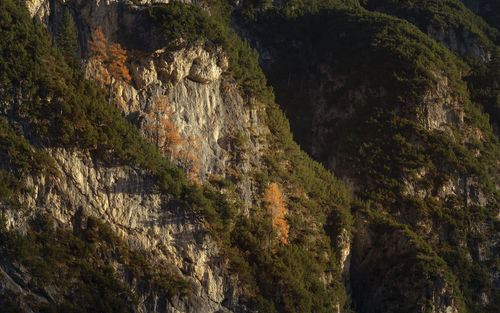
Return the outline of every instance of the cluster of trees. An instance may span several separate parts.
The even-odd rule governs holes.
[[[479,63],[475,64],[473,71],[467,78],[472,100],[482,105],[484,109],[490,116],[491,122],[498,128],[500,128],[500,47],[496,47],[493,53],[492,59],[488,64],[484,65]]]
[[[80,62],[76,57],[77,46],[78,32],[75,24],[71,14],[69,10],[65,10],[62,21],[59,27],[59,30],[57,34],[56,41],[58,47],[66,61],[71,67],[76,68]]]
[[[106,93],[93,82],[86,79],[79,69],[71,69],[63,53],[74,58],[77,35],[69,13],[67,32],[58,42],[59,51],[52,46],[52,40],[42,26],[31,22],[25,8],[13,0],[0,1],[0,34],[6,44],[0,46],[0,86],[7,91],[3,96],[23,94],[25,99],[34,99],[24,102],[22,115],[34,117],[22,124],[30,133],[38,134],[42,143],[89,150],[99,158],[145,168],[156,178],[161,191],[181,200],[202,213],[210,230],[215,230],[224,241],[221,245],[233,260],[240,260],[242,268],[237,270],[244,284],[255,286],[248,294],[250,305],[266,312],[331,312],[336,302],[343,303],[343,287],[339,284],[335,289],[324,285],[320,279],[325,272],[338,272],[331,261],[333,254],[324,234],[291,215],[287,216],[283,200],[274,202],[274,229],[288,244],[275,244],[273,254],[267,253],[265,243],[272,228],[273,221],[266,216],[241,217],[237,221],[238,204],[229,199],[226,193],[214,191],[208,184],[201,187],[186,181],[184,172],[171,164],[153,144],[142,137],[136,127],[128,122],[114,105],[109,105],[111,84],[124,78],[124,71],[117,70],[117,75],[102,78],[101,86],[108,89]],[[293,141],[286,119],[276,105],[267,109],[273,136],[273,152],[286,151],[294,170],[276,173],[272,162],[261,176],[268,176],[262,186],[262,191],[269,187],[269,177],[278,181],[286,181],[303,189],[307,196],[290,206],[315,221],[324,220],[323,210],[326,206],[318,203],[339,203],[348,213],[347,195],[342,186],[333,176],[305,155]],[[250,93],[265,93],[269,91],[265,86],[255,52],[225,24],[226,40],[224,44],[231,50],[233,75],[245,85],[244,89]],[[95,31],[93,41],[99,54],[93,54],[109,76],[112,60],[109,56],[115,54],[108,41]],[[211,27],[211,17],[192,6],[188,13],[199,13],[198,17],[204,21],[205,30]],[[14,184],[5,184],[5,190],[0,190],[0,197],[11,198],[17,195]],[[170,116],[165,102],[159,118]],[[103,280],[98,280],[96,289],[112,285]],[[18,87],[27,90],[34,85],[33,93],[16,92]],[[309,241],[310,236],[296,236],[300,232],[314,234],[315,240]],[[13,160],[22,161],[22,153],[11,154]],[[29,157],[28,168],[36,163],[46,164]],[[65,258],[83,262],[81,254]],[[171,136],[178,131],[174,124],[170,131]],[[183,287],[173,286],[182,294]],[[278,185],[274,193],[281,194]],[[73,283],[68,289],[69,294],[73,289]],[[92,234],[92,240],[101,241]],[[28,254],[37,252],[28,248]],[[120,311],[121,306],[113,305]],[[282,155],[276,157],[283,161]]]
[[[175,113],[169,104],[168,96],[164,95],[153,100],[148,109],[147,114],[149,122],[145,127],[148,136],[165,157],[181,165],[187,172],[189,181],[199,184],[198,174],[200,167],[200,160],[197,155],[199,152],[199,138],[195,136],[188,136],[187,138],[181,135],[179,126],[175,123],[174,118]]]
[[[155,176],[162,191],[179,193],[180,185],[185,184],[183,173],[162,157],[155,148],[142,137],[136,127],[128,122],[114,106],[109,105],[103,91],[93,82],[86,79],[73,61],[75,57],[77,32],[70,14],[66,12],[55,47],[53,40],[41,24],[32,20],[22,2],[11,0],[1,0],[0,5],[0,37],[4,41],[0,48],[0,95],[3,105],[0,120],[0,154],[3,160],[0,172],[0,201],[3,208],[23,210],[27,209],[22,199],[29,191],[23,185],[26,175],[37,173],[56,176],[53,159],[44,152],[44,147],[73,147],[90,151],[103,160],[108,157],[149,169]],[[189,292],[190,284],[176,275],[169,275],[165,270],[160,273],[134,252],[111,236],[111,229],[103,229],[102,225],[87,225],[85,232],[77,236],[46,221],[35,219],[24,234],[6,228],[0,216],[0,253],[13,259],[27,269],[30,277],[29,288],[37,291],[49,285],[54,286],[58,301],[38,303],[37,299],[25,299],[32,309],[38,312],[131,312],[137,304],[135,295],[118,277],[106,257],[111,255],[110,250],[119,255],[126,272],[147,284],[154,284],[168,297]],[[0,296],[1,312],[21,312],[16,295],[8,293]],[[22,210],[27,218],[34,212]]]
[[[319,280],[325,271],[340,275],[334,261],[335,257],[325,233],[312,225],[325,220],[328,213],[335,216],[335,229],[350,225],[348,205],[349,197],[343,185],[321,166],[306,155],[293,140],[287,119],[274,102],[271,88],[266,86],[266,79],[259,66],[257,53],[231,29],[227,1],[210,0],[210,15],[198,6],[174,2],[149,8],[143,11],[155,24],[163,28],[165,37],[170,40],[181,37],[189,42],[203,41],[207,50],[215,45],[223,47],[229,58],[229,70],[245,96],[253,96],[266,106],[266,122],[272,132],[271,147],[265,158],[266,167],[256,173],[254,177],[262,193],[266,211],[248,217],[240,216],[235,220],[228,217],[229,207],[216,196],[209,196],[216,201],[208,203],[197,190],[189,193],[189,197],[197,199],[196,206],[202,208],[210,228],[216,230],[226,254],[230,256],[232,267],[238,274],[244,286],[248,286],[247,294],[251,307],[264,312],[332,312],[336,303],[345,303],[345,293],[340,283],[333,286],[326,286]],[[295,213],[288,215],[282,192],[277,184],[272,181],[284,181],[303,190],[307,196],[287,199]],[[280,166],[284,159],[291,161],[290,172]],[[277,233],[276,244],[271,246],[270,237]],[[203,192],[205,197],[212,194],[204,185]],[[302,216],[307,216],[312,223],[303,222]],[[314,241],[309,240],[313,235]]]
[[[104,35],[100,27],[93,32],[91,41],[89,41],[90,58],[97,66],[95,75],[95,79],[99,82],[102,87],[107,89],[108,93],[108,100],[112,102],[121,102],[117,97],[112,98],[112,89],[114,85],[121,81],[130,82],[131,78],[129,71],[125,64],[127,58],[125,49],[122,49],[119,43],[111,43]]]

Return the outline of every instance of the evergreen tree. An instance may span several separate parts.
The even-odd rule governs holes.
[[[492,82],[492,89],[491,87],[492,92],[491,107],[486,109],[490,115],[494,123],[499,123],[500,121],[500,61],[500,48],[496,47],[493,53],[492,60],[489,67],[489,76]]]
[[[74,67],[77,65],[77,61],[76,56],[77,47],[78,31],[71,14],[68,9],[66,9],[63,16],[59,29],[57,36],[57,44],[63,55],[68,64]]]
[[[496,82],[500,84],[500,47],[495,47],[495,50],[494,50],[492,59],[490,67],[490,72],[491,76]]]

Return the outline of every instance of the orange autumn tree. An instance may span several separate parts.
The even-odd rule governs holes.
[[[189,180],[194,183],[199,184],[198,174],[200,170],[200,160],[197,155],[199,154],[200,150],[199,142],[199,138],[195,136],[189,136],[186,141],[187,143],[184,150],[185,151],[181,151],[180,158],[181,163],[183,163],[184,167],[187,171]]]
[[[266,190],[262,199],[265,203],[266,207],[271,215],[272,221],[272,228],[277,231],[280,242],[284,244],[288,244],[288,237],[289,227],[286,221],[285,216],[287,211],[283,197],[279,187],[277,183],[273,182],[269,186]]]
[[[114,84],[115,84],[119,81],[130,82],[131,78],[128,68],[124,65],[127,59],[126,50],[122,49],[120,45],[111,43],[104,35],[100,27],[93,32],[92,36],[92,40],[89,41],[90,59],[91,61],[95,61],[98,67],[95,78],[102,86],[108,88],[108,98],[111,98],[111,90]]]
[[[180,134],[179,127],[173,122],[174,112],[169,105],[168,100],[168,96],[162,96],[153,100],[147,111],[148,120],[151,122],[146,125],[146,130],[153,143],[159,148],[163,155],[171,159],[176,158],[180,146],[185,143],[185,139]]]
[[[157,146],[164,156],[173,161],[176,161],[185,168],[188,173],[188,177],[193,183],[198,183],[198,173],[200,168],[199,163],[200,161],[197,155],[199,151],[198,138],[193,136],[185,138],[180,134],[180,129],[174,121],[174,112],[169,103],[168,96],[162,96],[152,101],[147,111],[147,116],[150,123],[146,124],[145,128],[151,141]]]

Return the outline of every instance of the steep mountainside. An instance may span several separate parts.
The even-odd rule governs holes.
[[[110,1],[50,0],[32,1],[0,0],[0,113],[0,307],[7,312],[494,312],[500,311],[500,145],[497,132],[500,121],[500,57],[498,20],[482,1],[383,1],[302,0]]]
[[[496,0],[489,1],[477,0],[464,0],[463,3],[472,11],[482,17],[492,26],[500,30],[500,1]]]
[[[438,42],[446,46],[452,51],[456,52],[463,56],[471,56],[486,62],[490,60],[494,43],[498,43],[498,30],[492,27],[472,12],[468,10],[462,2],[457,0],[437,1],[394,1],[377,0],[373,1],[367,1],[363,4],[367,9],[386,13],[409,21]]]
[[[485,67],[472,59],[467,59],[468,65],[407,22],[389,16],[362,10],[331,9],[315,14],[277,14],[276,10],[265,13],[251,27],[251,37],[258,42],[266,72],[291,122],[292,128],[302,146],[351,186],[361,201],[354,208],[356,224],[350,266],[350,284],[354,308],[361,312],[414,312],[423,307],[431,310],[457,312],[490,312],[498,310],[498,210],[499,146],[488,120],[477,108],[481,104],[494,114],[495,101],[472,103],[469,92],[479,101],[478,94],[498,96],[498,86],[488,89],[478,81],[491,75],[496,59]],[[382,11],[406,18],[424,30],[429,28],[418,21],[418,14],[426,15],[413,6],[410,11],[403,2],[389,2],[393,6],[377,7]],[[486,62],[485,53],[471,52],[472,56]],[[435,38],[439,42],[454,50],[457,45]],[[468,24],[446,24],[467,30]],[[438,16],[451,20],[451,14]],[[457,14],[457,23],[465,16]]]

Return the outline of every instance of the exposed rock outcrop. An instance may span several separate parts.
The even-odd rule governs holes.
[[[456,52],[464,56],[472,56],[486,63],[491,60],[491,51],[481,40],[477,34],[475,34],[468,30],[455,28],[450,25],[445,28],[443,27],[439,28],[433,25],[427,25],[427,34],[431,37],[451,50]]]
[[[258,164],[259,151],[263,148],[255,138],[267,132],[258,121],[256,109],[250,109],[241,97],[235,84],[223,74],[228,70],[228,60],[221,48],[209,51],[203,48],[203,43],[189,44],[180,40],[170,43],[158,38],[162,38],[161,32],[152,25],[140,14],[141,6],[137,6],[127,1],[90,1],[80,2],[75,0],[62,3],[51,1],[27,2],[31,14],[46,25],[55,34],[65,6],[76,8],[73,12],[79,31],[82,55],[87,55],[87,41],[90,37],[90,32],[100,27],[107,38],[112,41],[119,42],[129,50],[129,64],[132,80],[130,84],[119,81],[112,86],[113,92],[126,115],[142,124],[147,123],[146,113],[153,100],[167,94],[174,114],[174,121],[179,128],[182,137],[198,138],[200,160],[198,176],[203,180],[212,175],[216,175],[228,178],[237,184],[247,209],[251,205],[252,183],[248,178],[239,179],[234,173],[246,174],[251,168],[250,164]],[[248,138],[245,148],[247,157],[233,158],[234,140],[236,136]],[[85,62],[85,71],[90,78],[99,74],[95,62]],[[148,5],[151,1],[145,1],[140,5]]]
[[[176,201],[160,194],[156,189],[153,180],[145,171],[131,168],[127,166],[106,166],[98,162],[88,154],[60,149],[48,151],[56,162],[56,169],[59,174],[55,179],[42,176],[33,176],[26,182],[33,192],[26,198],[24,204],[35,212],[48,213],[66,228],[69,224],[76,232],[89,216],[97,217],[109,223],[113,230],[132,248],[148,256],[153,263],[165,263],[174,265],[178,272],[192,282],[194,290],[190,297],[174,299],[162,306],[163,302],[157,300],[155,290],[138,291],[140,312],[231,312],[238,309],[238,295],[237,278],[231,275],[225,268],[225,260],[219,256],[219,250],[216,244],[207,233],[199,215]],[[8,210],[6,214],[7,227],[23,228],[28,218],[23,212]],[[20,289],[7,277],[5,283],[9,290]]]
[[[430,295],[427,308],[437,313],[458,313],[453,291],[443,276],[435,277],[430,277],[428,273],[422,271],[418,254],[418,250],[401,229],[377,227],[369,222],[363,215],[358,215],[356,219],[356,231],[352,249],[351,278],[354,282],[353,289],[353,297],[359,311],[364,312],[413,312],[419,310],[419,303],[426,295]],[[403,304],[395,304],[390,297],[400,297],[405,300]],[[394,289],[394,280],[398,280],[398,285],[411,286],[411,288]],[[423,274],[428,283],[420,286],[418,282]],[[366,288],[365,284],[370,284],[371,288]]]
[[[416,127],[404,134],[392,134],[412,148],[425,149],[415,128],[422,133],[443,135],[450,142],[480,154],[472,145],[485,141],[481,131],[467,120],[464,100],[455,92],[446,74],[431,72],[430,85],[423,70],[407,62],[401,81],[414,79],[418,95],[408,96],[403,90],[394,91],[386,83],[395,72],[369,73],[372,63],[352,70],[341,64],[345,51],[333,53],[322,51],[307,39],[289,41],[283,37],[267,45],[256,38],[252,40],[262,53],[262,60],[272,69],[273,63],[280,61],[280,50],[304,60],[278,80],[290,90],[298,102],[289,110],[293,127],[298,127],[304,148],[344,180],[356,192],[379,192],[376,180],[392,179],[393,189],[381,190],[397,194],[393,203],[383,207],[383,198],[374,210],[389,219],[380,223],[365,211],[357,215],[354,235],[344,228],[333,240],[344,282],[353,292],[354,307],[361,312],[419,312],[425,309],[440,313],[458,313],[462,303],[455,281],[441,272],[423,271],[421,262],[438,257],[425,250],[415,237],[432,242],[444,241],[451,236],[447,229],[417,207],[419,203],[461,199],[456,209],[472,206],[486,206],[496,201],[485,189],[477,173],[467,172],[455,164],[440,163],[438,168],[430,161],[418,168],[409,169],[389,158],[374,161],[388,172],[374,178],[347,163],[359,152],[358,162],[370,162],[370,142],[359,142],[336,140],[337,132],[351,121],[359,126],[393,115]],[[96,78],[102,70],[96,62],[88,59],[87,43],[93,31],[101,27],[106,37],[126,48],[132,81],[116,81],[109,88],[124,114],[147,134],[147,126],[151,123],[148,113],[156,99],[166,96],[182,138],[195,138],[199,146],[194,152],[199,159],[198,177],[202,182],[214,175],[233,181],[245,214],[258,200],[256,187],[249,174],[262,166],[261,156],[266,147],[261,138],[269,132],[259,119],[259,108],[254,108],[243,98],[228,72],[228,58],[221,49],[207,46],[203,42],[167,41],[141,12],[146,5],[170,1],[115,1],[48,0],[27,2],[30,13],[55,35],[64,8],[70,8],[79,29],[80,52],[87,77]],[[154,262],[172,264],[175,271],[194,284],[193,296],[160,301],[156,290],[138,290],[140,312],[248,312],[241,300],[238,278],[231,274],[216,244],[208,235],[197,213],[157,191],[152,178],[144,171],[127,166],[101,164],[88,153],[52,148],[49,153],[55,160],[59,177],[31,176],[27,182],[33,193],[27,199],[26,205],[38,212],[48,212],[61,224],[79,229],[88,216],[96,216],[106,221],[129,246],[146,254]],[[491,58],[488,49],[476,34],[453,27],[443,28],[428,26],[426,34],[461,55],[472,55],[485,63]],[[461,238],[457,244],[471,249],[469,258],[483,262],[493,259],[498,241],[496,237],[488,241],[466,242]],[[0,289],[29,296],[33,293],[14,279],[20,269],[3,267],[0,272]],[[24,229],[27,217],[20,212],[7,211],[7,226]],[[370,42],[363,47],[384,54],[381,43],[386,37],[365,39]],[[370,107],[376,107],[386,115],[370,116]],[[352,35],[340,32],[331,37],[333,41]],[[333,276],[323,275],[325,285],[334,284]],[[492,269],[490,275],[497,284],[500,275]],[[437,180],[435,173],[446,172],[446,179]],[[482,302],[488,304],[490,295],[483,291]],[[290,44],[289,51],[276,45]],[[44,295],[32,294],[45,302]]]

